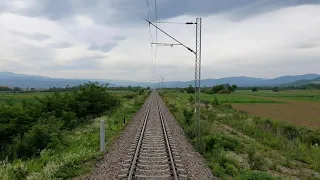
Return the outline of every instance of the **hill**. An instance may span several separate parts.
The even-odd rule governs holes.
[[[299,80],[289,83],[287,83],[280,86],[284,87],[293,86],[297,87],[298,86],[302,86],[310,84],[320,84],[320,77],[310,80]]]
[[[16,87],[27,88],[27,87],[34,88],[40,88],[61,87],[66,87],[67,85],[72,86],[82,84],[89,81],[90,80],[72,79],[53,78],[35,75],[32,75],[18,74],[10,72],[0,72],[0,86]],[[106,83],[108,82],[102,81],[97,81],[100,83]]]
[[[220,84],[226,84],[226,83],[239,85],[237,86],[241,87],[250,86],[279,86],[283,84],[290,83],[291,83],[298,80],[312,80],[316,78],[320,78],[320,75],[316,74],[307,74],[303,75],[285,76],[283,76],[271,79],[260,78],[248,77],[240,76],[242,77],[229,77],[217,79],[205,79],[201,80],[201,85],[202,87],[206,86],[209,87]],[[176,87],[187,87],[189,84],[194,85],[194,81],[192,80],[193,81],[188,81],[184,82],[180,81],[170,82],[165,82],[164,86],[173,88]]]
[[[24,88],[28,87],[39,88],[61,87],[72,86],[82,84],[89,81],[97,81],[103,84],[108,82],[110,87],[118,86],[126,86],[159,87],[157,83],[146,82],[128,81],[120,80],[98,79],[71,79],[53,78],[35,75],[18,74],[10,72],[0,72],[0,86],[15,87],[13,86]],[[226,83],[239,85],[239,87],[250,86],[280,86],[283,84],[296,83],[301,84],[308,83],[310,80],[315,81],[315,79],[320,78],[320,75],[316,74],[304,74],[306,75],[283,76],[271,79],[250,77],[241,76],[239,77],[228,77],[216,79],[201,79],[201,85],[202,87],[206,86],[209,87],[220,84],[226,84]],[[189,81],[174,81],[164,82],[164,87],[172,88],[179,87],[187,87],[189,84],[194,85],[194,80]]]

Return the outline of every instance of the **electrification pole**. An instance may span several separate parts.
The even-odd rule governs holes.
[[[195,116],[197,123],[197,133],[199,138],[200,136],[200,103],[201,105],[200,98],[200,89],[201,71],[201,20],[202,22],[201,18],[196,18],[196,48],[195,67]]]
[[[189,25],[196,24],[196,51],[193,50],[182,43],[166,32],[158,27],[158,26],[147,20],[148,24],[153,26],[172,39],[179,44],[173,44],[161,43],[155,42],[157,43],[150,43],[152,44],[163,45],[165,46],[170,45],[168,46],[180,45],[184,47],[190,51],[191,52],[195,54],[195,118],[197,122],[196,123],[196,132],[199,138],[199,143],[201,143],[200,140],[200,91],[201,71],[201,27],[202,19],[200,18],[196,18],[196,22],[194,23],[195,22],[179,23],[181,24],[185,24]],[[166,22],[161,22],[164,23]]]

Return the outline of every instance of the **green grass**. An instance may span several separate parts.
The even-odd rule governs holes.
[[[296,100],[311,101],[316,102],[320,102],[320,91],[316,91],[300,90],[289,90],[285,91],[273,92],[270,90],[261,90],[257,92],[253,92],[248,90],[238,90],[234,93],[237,95],[249,95],[259,97],[268,97],[289,99]]]
[[[249,97],[245,95],[239,93],[223,94],[207,94],[201,93],[200,99],[203,100],[211,101],[211,103],[214,99],[216,97],[220,103],[278,103],[282,101],[277,101],[264,99],[260,97]],[[177,97],[179,97],[183,99],[184,100],[188,100],[191,94],[177,92],[173,92],[172,90],[171,94]]]
[[[42,150],[40,155],[41,156],[24,161],[18,159],[13,162],[4,161],[0,161],[0,179],[68,179],[88,173],[94,166],[97,161],[102,158],[103,154],[99,152],[99,122],[103,119],[105,120],[106,134],[106,150],[108,151],[114,141],[125,127],[122,123],[124,117],[130,121],[133,116],[138,110],[144,102],[147,94],[144,94],[130,99],[126,98],[122,98],[121,106],[116,110],[107,116],[95,119],[90,123],[77,128],[71,131],[63,132],[64,140],[64,145],[58,149],[54,150],[48,149]]]
[[[206,108],[201,108],[200,137],[196,136],[196,124],[193,116],[190,121],[185,111],[193,112],[194,105],[186,102],[183,98],[176,98],[183,96],[176,93],[166,92],[163,96],[170,110],[184,130],[190,141],[206,160],[214,175],[222,179],[292,179],[296,178],[301,179],[315,179],[320,178],[320,143],[320,129],[311,130],[304,127],[298,127],[267,119],[253,116],[249,114],[237,111],[224,104],[212,107],[211,105]],[[290,174],[292,171],[294,175]]]
[[[35,101],[35,97],[40,97],[40,98],[45,96],[53,94],[53,92],[30,92],[26,93],[0,93],[0,103],[3,102],[9,101],[13,103],[20,103],[25,100],[26,101]]]
[[[40,98],[46,96],[51,95],[55,92],[33,92],[15,93],[9,93],[11,92],[1,93],[0,91],[0,103],[3,102],[8,102],[8,101],[14,104],[18,103],[22,103],[22,101],[36,101],[35,97],[39,97]],[[107,91],[117,96],[121,96],[125,94],[132,93],[129,91],[123,91],[117,90],[119,91]],[[67,92],[58,92],[61,93],[69,93]]]

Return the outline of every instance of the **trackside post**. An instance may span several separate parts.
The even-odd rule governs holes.
[[[100,150],[101,152],[105,152],[105,125],[104,120],[101,120],[100,123]]]

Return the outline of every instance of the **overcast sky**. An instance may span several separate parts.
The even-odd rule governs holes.
[[[153,79],[153,74],[158,77],[163,75],[166,80],[190,80],[194,78],[194,54],[180,46],[168,47],[158,46],[153,49],[157,52],[155,58],[150,45],[150,41],[156,41],[156,30],[151,27],[151,37],[148,23],[144,20],[148,18],[148,10],[150,20],[155,21],[155,15],[154,0],[149,0],[149,9],[145,0],[0,0],[0,71],[8,71],[12,72],[66,78],[85,78],[131,80],[148,81]],[[215,78],[233,76],[246,76],[270,78],[290,74],[320,73],[320,0],[157,0],[157,11],[158,21],[173,22],[181,22],[194,21],[196,17],[202,17],[202,78]],[[161,28],[193,49],[195,48],[195,26],[191,25],[169,24],[158,24]],[[158,31],[157,42],[175,43]]]

